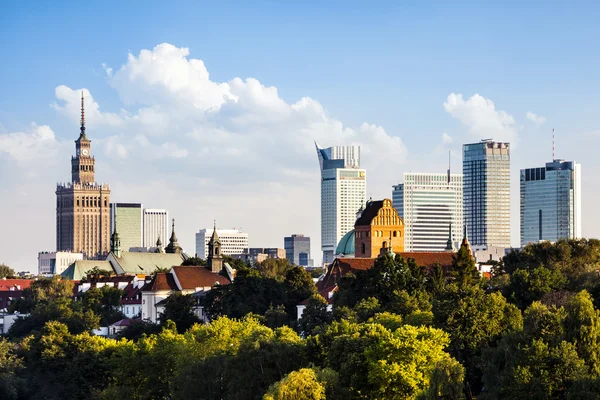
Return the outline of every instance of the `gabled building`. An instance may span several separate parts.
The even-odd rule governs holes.
[[[354,226],[355,238],[355,257],[365,258],[378,257],[381,248],[389,248],[391,251],[400,252],[404,251],[404,223],[396,210],[392,205],[392,199],[385,199],[377,201],[367,201],[366,206],[356,221]]]
[[[221,244],[215,227],[209,243],[207,266],[173,266],[168,273],[158,273],[141,289],[142,307],[141,319],[155,323],[159,322],[160,315],[164,310],[165,300],[173,293],[192,294],[199,299],[204,294],[216,286],[229,284],[235,279],[235,271],[222,257]],[[201,320],[205,320],[202,307],[198,306],[195,311]]]

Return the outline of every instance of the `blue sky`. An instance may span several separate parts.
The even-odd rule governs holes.
[[[319,2],[158,2],[147,1],[64,2],[20,1],[0,4],[0,51],[3,67],[0,76],[0,183],[7,193],[0,202],[7,221],[0,236],[0,260],[22,269],[34,270],[37,251],[54,249],[54,183],[68,178],[68,159],[78,129],[70,93],[86,88],[102,113],[119,115],[93,115],[88,125],[99,166],[97,177],[112,184],[114,200],[139,201],[152,207],[167,207],[181,222],[180,242],[193,252],[193,233],[216,218],[228,226],[243,226],[250,234],[252,246],[282,246],[282,236],[302,231],[313,236],[313,256],[319,257],[318,204],[318,169],[315,157],[297,138],[317,139],[325,146],[345,141],[343,132],[329,140],[326,132],[305,133],[323,116],[357,132],[348,135],[372,153],[392,139],[398,154],[382,151],[384,162],[363,165],[369,170],[369,191],[376,197],[390,196],[388,188],[399,181],[404,171],[436,171],[445,169],[445,153],[451,149],[455,166],[460,170],[460,145],[480,138],[505,135],[514,141],[513,176],[522,168],[541,165],[550,158],[550,131],[557,129],[557,156],[583,162],[585,236],[599,236],[599,218],[592,214],[592,201],[597,193],[599,164],[587,148],[600,145],[600,128],[598,120],[600,76],[598,48],[600,8],[595,2],[402,2]],[[142,50],[151,51],[164,42],[190,52],[177,60],[202,59],[212,82],[226,83],[236,78],[254,78],[264,87],[276,87],[278,99],[291,106],[307,96],[324,108],[300,124],[297,117],[274,124],[231,127],[231,116],[241,116],[242,111],[225,107],[209,124],[185,122],[197,114],[176,114],[181,100],[168,90],[174,72],[165,70],[162,75],[145,69],[141,79],[133,77],[128,55],[138,60]],[[259,148],[245,175],[234,171],[243,156],[238,149],[228,149],[227,132],[250,141],[273,141],[273,148],[298,156],[289,158],[274,151],[261,156]],[[243,121],[277,115],[283,108],[253,97],[243,108]],[[214,208],[236,193],[235,184],[245,183],[237,203],[248,214],[273,214],[269,228],[239,212]],[[148,133],[152,126],[132,122],[144,107],[161,110],[169,124],[160,133]],[[226,136],[216,144],[223,167],[211,172],[205,150],[209,148],[208,125]],[[476,94],[493,103],[493,109],[481,112],[481,103],[467,103],[448,110],[443,106],[451,93],[462,94],[465,103]],[[31,122],[53,131],[52,154],[27,141],[36,136]],[[135,146],[145,140],[172,154],[153,161],[136,153]],[[513,186],[513,237],[518,243],[518,186]],[[28,238],[19,248],[8,247],[10,230]],[[376,133],[360,132],[363,123],[383,128],[385,138],[375,140]],[[188,93],[190,102],[203,101],[204,85]],[[30,147],[27,153],[42,160],[34,167],[17,151]],[[304,215],[281,217],[287,207],[305,209]],[[545,118],[545,122],[536,124],[526,117],[528,111]],[[268,171],[279,167],[287,171],[278,176]],[[273,165],[257,166],[266,158],[273,158]],[[14,215],[30,215],[27,223]],[[133,192],[129,187],[132,181],[140,184]],[[40,195],[38,204],[27,199]],[[65,85],[60,97],[55,88]],[[113,70],[108,75],[102,64]]]

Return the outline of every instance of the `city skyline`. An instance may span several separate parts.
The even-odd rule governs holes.
[[[280,247],[282,238],[291,232],[302,232],[313,238],[311,253],[319,254],[319,172],[314,160],[313,140],[329,145],[361,145],[362,165],[370,177],[366,196],[381,199],[389,196],[389,187],[409,171],[430,172],[445,170],[448,149],[456,165],[460,164],[460,145],[487,138],[511,142],[511,245],[519,246],[519,170],[547,162],[552,149],[551,128],[556,128],[556,158],[575,159],[584,166],[582,181],[583,237],[600,237],[600,216],[591,213],[600,165],[585,149],[600,145],[600,128],[596,122],[597,54],[572,49],[592,48],[598,28],[593,22],[593,12],[578,16],[578,24],[562,25],[570,10],[546,4],[543,22],[536,7],[523,7],[518,15],[508,15],[497,6],[479,7],[454,6],[434,11],[426,7],[336,8],[336,21],[329,20],[333,9],[322,11],[323,20],[289,6],[270,6],[272,20],[260,15],[266,5],[230,12],[231,30],[224,34],[215,23],[224,11],[187,4],[176,10],[163,7],[151,11],[123,4],[122,15],[142,18],[116,19],[109,31],[99,22],[105,10],[66,2],[44,11],[11,5],[2,6],[6,19],[0,26],[0,43],[7,65],[15,65],[35,53],[37,61],[24,68],[7,68],[0,81],[0,183],[4,189],[0,260],[19,270],[35,270],[37,252],[55,250],[53,186],[69,177],[68,163],[78,129],[81,88],[91,106],[86,115],[96,158],[97,179],[112,186],[111,201],[155,204],[168,210],[177,221],[179,242],[189,253],[194,247],[194,230],[217,219],[222,226],[242,226],[251,236],[251,247]],[[277,39],[254,27],[266,23],[290,28]],[[78,34],[51,27],[72,25],[73,21],[87,21],[85,32]],[[307,18],[302,27],[289,22],[300,15]],[[16,245],[7,245],[13,236],[27,239]],[[410,34],[418,23],[423,36]],[[561,25],[561,32],[548,28]],[[152,29],[161,20],[161,30]]]

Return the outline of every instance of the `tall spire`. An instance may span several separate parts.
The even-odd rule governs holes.
[[[85,124],[84,105],[84,93],[82,90],[81,95],[81,118],[80,123],[81,121],[80,132],[80,138],[87,140],[87,138],[85,132]]]
[[[449,226],[449,237],[446,246],[445,251],[456,251],[456,247],[455,249],[453,238],[452,224],[450,221]]]

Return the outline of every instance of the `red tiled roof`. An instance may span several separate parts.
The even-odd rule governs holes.
[[[325,277],[317,283],[318,290],[336,285],[342,277],[350,272],[355,272],[372,268],[375,262],[376,258],[338,258],[329,266]],[[403,252],[396,254],[407,260],[413,258],[418,265],[427,268],[432,268],[437,262],[445,269],[449,268],[452,264],[453,257],[455,253],[451,252]]]
[[[112,324],[111,325],[111,326],[120,327],[127,327],[133,325],[134,321],[131,319],[127,318],[118,321]]]
[[[141,289],[143,291],[151,291],[174,290],[178,290],[177,286],[171,273],[157,273],[152,279],[149,283],[145,284]]]
[[[182,290],[189,289],[194,289],[200,287],[213,287],[217,283],[221,285],[227,285],[231,283],[229,279],[219,274],[211,272],[208,268],[199,266],[176,266],[172,268],[172,273],[176,276],[177,280],[180,285]]]
[[[424,267],[433,267],[437,262],[443,267],[447,268],[452,265],[453,257],[456,254],[453,252],[403,252],[397,254],[401,256],[406,260],[411,258],[415,259],[417,265]]]
[[[31,283],[35,280],[27,279],[0,279],[0,291],[10,291],[11,289],[16,290],[23,290],[30,287]]]

